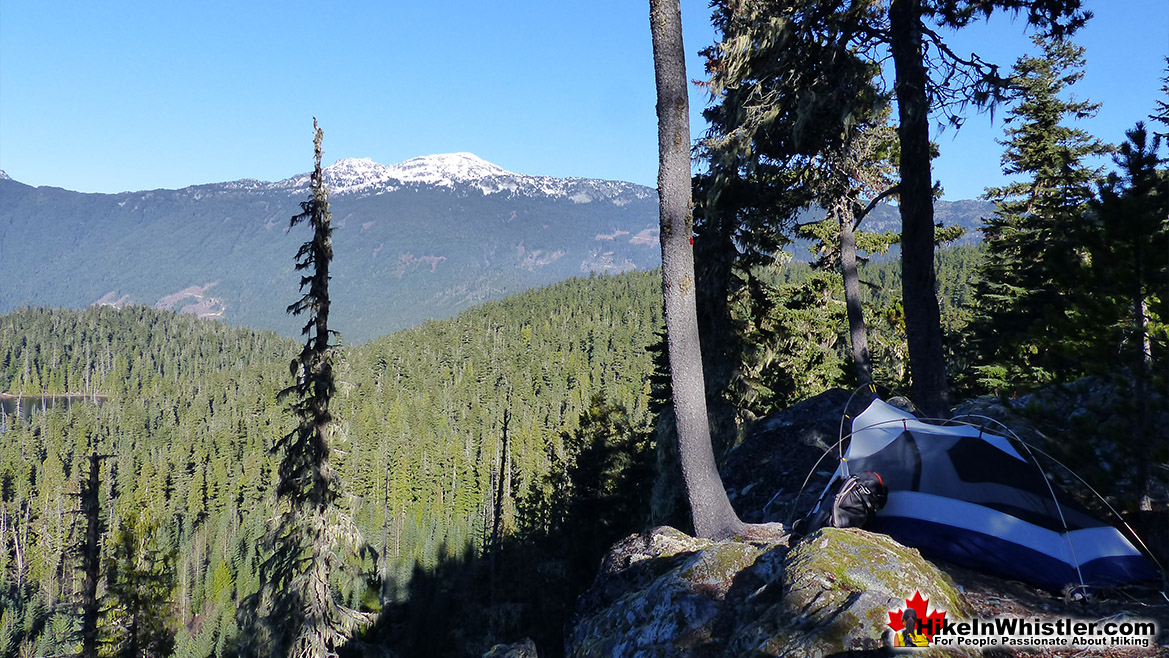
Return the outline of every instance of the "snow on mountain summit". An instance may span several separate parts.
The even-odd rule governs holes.
[[[325,167],[323,171],[325,183],[332,192],[339,193],[359,190],[363,188],[383,185],[391,181],[390,168],[367,158],[349,158],[340,160],[332,165]],[[308,182],[308,175],[304,175],[288,180],[298,187]]]
[[[556,197],[566,197],[577,203],[586,203],[602,199],[622,206],[631,197],[643,197],[653,192],[647,188],[628,183],[577,178],[560,178],[513,173],[468,152],[422,156],[392,165],[384,165],[367,158],[344,158],[323,169],[325,182],[332,195],[353,194],[380,194],[415,185],[453,189],[475,190],[484,195],[496,194]],[[278,182],[274,186],[287,189],[307,189],[309,174],[303,174]]]
[[[340,160],[324,169],[325,182],[334,193],[360,192],[373,188],[381,188],[406,183],[419,183],[450,188],[455,183],[472,182],[486,177],[514,175],[509,172],[470,153],[454,153],[417,157],[395,165],[384,165],[367,158],[348,158]]]
[[[493,176],[514,176],[514,174],[505,170],[470,153],[454,153],[425,156],[412,159],[391,167],[398,175],[399,180],[421,182],[439,185],[445,185],[452,181],[459,182],[469,182]]]

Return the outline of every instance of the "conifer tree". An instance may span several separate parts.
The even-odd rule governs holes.
[[[842,278],[852,358],[857,384],[864,385],[873,383],[873,367],[863,309],[858,266],[858,252],[885,253],[900,237],[894,233],[876,234],[859,232],[861,224],[870,211],[882,200],[896,194],[897,186],[892,177],[892,169],[897,150],[894,128],[887,124],[888,109],[874,108],[868,117],[848,131],[841,147],[824,153],[815,166],[815,200],[828,214],[823,221],[797,228],[800,235],[817,239],[818,267],[830,270],[839,270]]]
[[[80,560],[79,569],[82,575],[81,599],[79,606],[81,647],[80,658],[98,658],[98,624],[100,607],[97,594],[100,577],[100,540],[106,527],[101,516],[99,493],[100,482],[99,477],[100,461],[105,458],[94,451],[88,459],[87,479],[81,482],[79,494],[80,510],[85,522],[85,530],[75,550],[76,557]]]
[[[890,0],[882,41],[888,46],[894,69],[894,92],[897,100],[900,144],[899,208],[902,219],[902,284],[907,338],[915,401],[928,415],[944,415],[948,408],[948,391],[933,259],[935,245],[929,123],[931,112],[940,112],[958,127],[963,121],[953,111],[971,102],[978,106],[992,108],[1004,99],[1007,86],[996,67],[973,53],[968,59],[956,54],[933,26],[957,30],[970,24],[977,16],[988,17],[997,10],[1026,14],[1027,24],[1040,29],[1040,33],[1059,37],[1074,32],[1090,18],[1090,13],[1080,11],[1080,0],[1048,0],[1025,2],[1018,0]]]
[[[680,457],[696,535],[708,538],[725,538],[743,531],[745,526],[731,506],[716,465],[710,435],[696,313],[693,249],[693,218],[691,206],[689,108],[679,0],[650,0],[650,16],[658,100],[659,150],[660,163],[658,180],[661,220],[660,234],[668,350]]]
[[[804,228],[836,236],[843,227],[840,219],[847,215],[852,226],[883,177],[872,165],[875,152],[893,153],[860,136],[884,123],[886,99],[872,83],[880,67],[852,53],[849,32],[835,28],[839,22],[833,4],[816,0],[740,2],[714,2],[714,25],[721,34],[718,43],[704,50],[710,80],[705,84],[716,103],[704,113],[712,126],[698,148],[710,171],[696,177],[697,257],[700,319],[707,376],[710,400],[726,397],[744,415],[761,411],[770,395],[759,393],[776,389],[777,381],[753,381],[749,373],[762,371],[757,356],[767,357],[774,350],[759,347],[758,340],[745,340],[745,332],[764,323],[769,310],[759,303],[773,296],[759,277],[762,271],[776,267],[780,248],[798,234],[797,213],[813,205],[831,211],[834,222]],[[834,247],[825,266],[840,265],[841,247]],[[865,354],[864,332],[855,332],[858,354]],[[859,313],[849,313],[856,327],[863,323]],[[863,356],[857,366],[867,373]]]
[[[989,250],[976,287],[977,313],[972,330],[974,347],[980,356],[976,368],[981,384],[988,388],[1027,387],[1074,375],[1081,367],[1079,360],[1060,347],[1074,335],[1068,312],[1070,304],[1069,289],[1081,274],[1084,262],[1086,234],[1085,215],[1100,171],[1085,164],[1085,158],[1106,152],[1107,146],[1069,123],[1094,115],[1097,104],[1061,95],[1082,76],[1083,49],[1065,39],[1035,37],[1035,43],[1042,48],[1042,55],[1022,57],[1015,65],[1012,80],[1020,96],[1009,112],[1003,160],[1004,172],[1018,180],[987,191],[985,197],[996,202],[996,212],[983,231]]]
[[[1161,124],[1161,131],[1169,130],[1169,57],[1166,57],[1166,74],[1162,77],[1161,96],[1155,103],[1155,110],[1153,114],[1149,116],[1149,119],[1157,123]],[[1158,132],[1154,131],[1154,135],[1164,138],[1169,137],[1169,132]]]
[[[1169,235],[1169,172],[1162,168],[1166,161],[1159,154],[1161,139],[1159,135],[1151,135],[1143,122],[1138,122],[1134,128],[1126,132],[1127,139],[1117,150],[1114,159],[1120,171],[1111,173],[1100,187],[1098,200],[1093,202],[1100,234],[1093,244],[1092,262],[1110,266],[1096,268],[1095,286],[1106,286],[1115,292],[1103,296],[1115,299],[1122,311],[1117,313],[1117,324],[1126,326],[1119,342],[1129,345],[1134,355],[1134,370],[1146,368],[1155,355],[1164,357],[1164,324],[1168,319],[1164,305],[1169,303],[1169,259],[1165,258]]]
[[[975,55],[960,57],[950,48],[937,28],[959,29],[1000,9],[1025,14],[1028,24],[1052,33],[1071,32],[1087,19],[1076,0],[1025,3],[1014,0],[966,1],[902,0],[874,3],[844,3],[831,0],[725,0],[715,3],[715,24],[725,34],[711,59],[712,90],[721,95],[720,113],[708,118],[728,147],[720,150],[732,158],[732,167],[716,166],[713,175],[742,168],[758,179],[779,182],[788,201],[772,209],[772,218],[790,217],[790,209],[807,203],[806,179],[782,180],[772,169],[838,147],[851,125],[863,120],[881,91],[873,84],[876,63],[890,60],[898,113],[898,205],[902,218],[902,293],[915,399],[929,415],[946,413],[947,385],[933,259],[936,240],[930,163],[933,153],[929,130],[931,116],[941,116],[960,126],[961,118],[955,110],[970,103],[990,108],[1003,99],[1006,84],[995,66]],[[762,156],[780,157],[769,163]]]
[[[173,653],[176,627],[171,602],[175,581],[176,549],[147,509],[139,509],[128,514],[114,535],[111,555],[105,561],[107,588],[103,609],[103,642],[107,654],[119,658],[165,658]]]
[[[1084,304],[1093,330],[1082,337],[1083,352],[1093,363],[1093,370],[1132,381],[1140,435],[1148,430],[1149,415],[1148,398],[1155,386],[1154,377],[1162,378],[1169,339],[1169,215],[1169,174],[1159,153],[1161,136],[1150,134],[1144,123],[1139,121],[1113,156],[1120,171],[1110,173],[1099,189],[1099,197],[1091,202],[1094,221],[1088,247],[1090,268],[1085,287],[1091,293]]]
[[[310,179],[310,199],[301,203],[302,212],[291,219],[290,229],[307,220],[313,235],[298,251],[296,270],[310,272],[301,277],[302,298],[287,308],[292,315],[309,314],[302,331],[307,338],[299,356],[289,364],[295,383],[281,392],[281,397],[292,396],[291,409],[299,421],[297,427],[277,441],[274,450],[281,452],[276,514],[267,540],[272,554],[261,564],[260,619],[263,630],[260,650],[263,655],[297,658],[321,658],[335,655],[359,627],[371,621],[370,616],[346,605],[338,581],[361,577],[349,568],[354,558],[363,559],[369,550],[349,515],[343,509],[337,475],[330,461],[330,441],[336,428],[331,406],[336,390],[334,333],[329,328],[329,266],[333,255],[331,218],[321,162],[323,134],[314,118],[314,169]]]
[[[950,48],[937,28],[958,29],[1000,10],[1026,14],[1027,23],[1053,35],[1071,33],[1091,16],[1079,10],[1080,0],[1045,0],[1039,3],[1016,0],[891,0],[887,3],[844,3],[827,0],[803,0],[799,2],[757,1],[718,3],[730,13],[754,16],[771,29],[759,31],[770,44],[798,43],[809,55],[803,65],[783,69],[788,80],[806,80],[795,86],[802,103],[775,106],[765,94],[743,105],[749,116],[768,118],[794,116],[793,146],[809,143],[799,139],[832,137],[831,127],[836,117],[850,118],[850,112],[840,110],[865,97],[852,82],[868,78],[845,75],[862,69],[838,66],[856,52],[874,61],[891,60],[898,111],[899,161],[898,205],[902,219],[902,292],[915,400],[928,415],[945,414],[948,396],[933,259],[935,245],[930,130],[931,114],[941,114],[958,126],[962,122],[955,110],[971,102],[982,107],[992,107],[1004,98],[1005,83],[994,66],[976,55],[961,57]],[[760,61],[727,61],[726,67],[759,66]]]

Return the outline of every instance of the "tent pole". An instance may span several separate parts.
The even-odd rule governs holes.
[[[1072,469],[1050,454],[1038,447],[1030,444],[1002,422],[990,417],[970,414],[961,416],[959,418],[975,418],[993,423],[1002,428],[1005,434],[1030,450],[1037,452],[1053,462],[1071,475],[1098,498],[1127,531],[1131,537],[1138,543],[1146,556],[1151,559],[1156,566],[1163,574],[1166,572],[1165,568],[1157,559],[1139,535],[1116,509],[1092,486]],[[962,421],[956,421],[957,416],[953,421],[974,427],[974,424]],[[1039,432],[1044,439],[1049,438]]]

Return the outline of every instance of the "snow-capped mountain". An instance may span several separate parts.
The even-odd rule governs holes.
[[[393,165],[384,165],[367,158],[348,158],[340,160],[324,169],[325,181],[332,195],[358,194],[363,195],[384,194],[404,187],[425,186],[476,191],[484,195],[500,194],[565,198],[576,203],[606,201],[619,205],[652,197],[652,189],[630,183],[579,178],[560,178],[513,173],[469,153],[451,153],[418,157]],[[310,175],[305,173],[271,184],[280,189],[307,190]]]
[[[418,157],[396,165],[384,165],[367,158],[348,158],[340,160],[324,169],[325,181],[332,195],[368,192],[383,193],[411,183],[451,188],[457,183],[463,183],[490,176],[511,175],[505,170],[467,153]],[[306,173],[275,183],[277,187],[297,189],[307,187],[310,176]]]
[[[403,182],[416,182],[442,186],[450,186],[457,182],[470,182],[492,177],[517,175],[470,153],[453,153],[418,157],[387,168],[395,178]],[[339,167],[354,160],[341,160],[333,167]],[[357,162],[363,163],[372,162],[366,159]]]
[[[348,341],[359,341],[461,311],[474,304],[574,276],[657,267],[659,261],[657,194],[650,188],[622,182],[526,175],[508,171],[466,152],[420,157],[389,166],[366,159],[343,159],[325,168],[334,232],[332,275],[333,319]],[[299,276],[293,269],[293,258],[307,228],[288,226],[308,194],[309,176],[304,174],[273,183],[253,179],[115,194],[81,194],[51,187],[32,187],[10,180],[0,181],[5,202],[0,209],[0,275],[9,283],[0,287],[0,314],[23,305],[68,306],[146,304],[296,335],[300,323],[285,314],[286,304],[297,296]]]

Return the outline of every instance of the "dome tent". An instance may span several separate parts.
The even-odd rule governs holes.
[[[969,568],[1058,591],[1069,585],[1103,586],[1157,578],[1157,572],[1139,550],[1115,528],[1100,521],[1050,481],[1024,445],[1025,457],[1007,438],[968,424],[934,425],[875,397],[867,409],[853,420],[851,439],[833,478],[866,471],[878,472],[889,490],[887,505],[877,513],[865,528],[890,535],[900,543],[918,548],[923,554]]]

